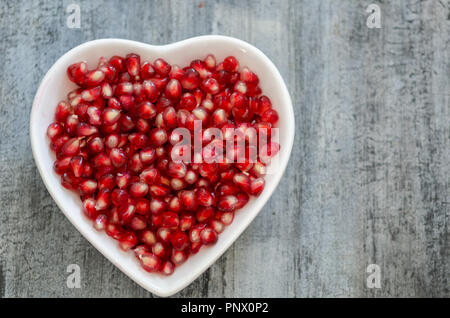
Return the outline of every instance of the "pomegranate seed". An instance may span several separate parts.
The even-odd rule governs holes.
[[[181,203],[178,197],[174,197],[172,198],[171,198],[168,204],[168,207],[171,211],[178,212],[182,209]]]
[[[93,224],[94,228],[98,231],[100,231],[105,230],[107,223],[107,216],[103,214],[99,214],[96,218]]]
[[[83,201],[83,210],[86,216],[91,219],[95,219],[97,216],[97,211],[95,208],[96,201],[92,198],[89,198]]]
[[[171,79],[168,83],[165,89],[165,94],[169,99],[174,100],[174,101],[179,99],[181,95],[181,85],[179,81],[175,79]]]
[[[200,78],[205,79],[209,77],[211,77],[212,74],[208,69],[206,65],[203,61],[199,60],[194,60],[196,61],[192,61],[190,66],[197,71],[200,77]]]
[[[200,236],[201,240],[203,244],[208,245],[215,243],[217,241],[218,237],[217,233],[211,228],[210,227],[206,227],[201,231]]]
[[[187,231],[189,230],[195,225],[196,221],[194,216],[190,214],[185,214],[181,216],[180,221],[179,227],[181,231]]]
[[[142,65],[140,73],[142,78],[144,79],[148,79],[152,78],[155,74],[155,71],[151,64],[148,62],[144,62]]]
[[[217,233],[219,234],[223,232],[225,228],[225,225],[221,222],[217,220],[211,220],[209,223],[210,227]]]
[[[249,198],[248,194],[244,192],[241,192],[236,195],[237,201],[236,209],[239,209],[246,205],[249,199]]]
[[[73,139],[69,139],[62,147],[62,152],[66,155],[74,155],[78,153],[80,148],[80,139],[78,138],[71,138]]]
[[[77,126],[79,122],[78,116],[73,114],[71,115],[69,115],[66,119],[65,126],[66,132],[70,135],[74,135],[76,131]]]
[[[189,239],[187,235],[183,232],[182,231],[178,231],[171,234],[170,241],[172,246],[175,250],[180,251],[184,250],[188,245],[189,243]]]
[[[79,190],[82,195],[89,195],[95,193],[95,192],[97,189],[97,182],[94,180],[87,179],[89,180],[87,180],[82,181],[79,185]]]
[[[225,225],[230,225],[232,222],[234,218],[234,212],[224,212],[221,214],[220,221]]]
[[[216,79],[212,78],[209,78],[204,81],[203,81],[201,85],[202,87],[207,93],[212,94],[217,94],[219,91],[219,84]]]
[[[179,192],[181,202],[184,207],[187,211],[195,211],[198,205],[198,203],[195,196],[195,192],[193,191],[184,190],[184,191]]]
[[[251,181],[250,189],[249,193],[258,197],[263,190],[265,185],[265,180],[262,178],[258,178]]]
[[[233,211],[236,209],[238,202],[238,200],[236,196],[232,195],[227,195],[219,198],[218,201],[217,208],[221,211],[229,211],[227,212]]]
[[[103,123],[106,125],[112,125],[118,121],[121,115],[119,110],[112,108],[107,108],[103,111],[102,115]]]
[[[214,204],[214,199],[210,191],[209,191],[205,188],[202,187],[198,189],[197,188],[196,197],[199,205],[206,207],[208,207]],[[198,221],[201,222],[203,221]]]
[[[130,227],[135,231],[139,231],[143,230],[147,227],[147,223],[145,218],[143,216],[139,215],[135,215],[131,220],[130,223]]]
[[[171,66],[164,60],[160,58],[159,58],[155,60],[153,64],[154,69],[156,72],[157,73],[162,76],[165,76],[169,74],[171,70]]]
[[[156,85],[153,81],[149,80],[142,82],[142,88],[144,92],[145,95],[151,103],[155,102],[158,97],[159,94],[158,89]]]
[[[156,242],[152,247],[152,253],[158,257],[162,259],[166,258],[167,254],[168,254],[168,250],[164,244],[160,242]]]
[[[236,58],[232,56],[229,56],[225,58],[223,62],[223,66],[224,70],[230,72],[234,72],[238,70],[239,68],[239,63]]]
[[[59,123],[55,122],[55,123],[50,124],[47,130],[47,135],[51,141],[55,140],[56,138],[62,134],[64,130],[63,126]]]
[[[165,261],[162,265],[161,269],[161,273],[165,275],[171,275],[174,271],[175,267],[174,264],[169,261]]]
[[[108,189],[103,189],[98,191],[96,204],[95,206],[96,210],[104,210],[108,208],[110,204],[110,190]]]
[[[149,191],[152,196],[158,196],[156,197],[166,196],[169,192],[170,191],[167,187],[160,185],[152,185],[149,187]]]
[[[261,120],[265,122],[267,122],[273,124],[277,122],[279,117],[277,111],[273,109],[267,109],[261,116]]]
[[[111,237],[118,240],[119,239],[121,238],[124,232],[123,231],[121,227],[115,224],[109,223],[108,223],[105,229],[105,232]]]
[[[141,254],[139,259],[143,268],[148,272],[156,272],[160,270],[162,265],[161,263],[161,259],[159,258],[155,255],[151,253],[143,253]]]
[[[150,210],[152,214],[158,214],[164,211],[166,207],[166,203],[160,199],[156,198],[152,198],[152,199],[150,202]]]
[[[214,69],[216,65],[216,59],[214,55],[210,54],[208,55],[207,55],[204,61],[205,65],[207,68],[207,69],[211,71],[214,70]]]
[[[84,81],[84,85],[89,86],[87,87],[92,87],[100,85],[105,78],[105,74],[103,71],[99,70],[93,70],[86,73]]]
[[[156,146],[160,146],[167,142],[168,138],[167,132],[164,129],[156,128],[152,130],[150,134],[150,140],[152,144]]]
[[[83,165],[84,159],[83,157],[78,155],[71,158],[70,163],[73,173],[75,177],[81,177],[81,176],[83,172]]]
[[[141,241],[149,246],[151,246],[155,244],[156,242],[156,237],[154,233],[152,231],[148,230],[144,230],[141,234]]]
[[[152,103],[148,102],[143,102],[137,107],[136,114],[141,118],[145,119],[149,119],[154,118],[157,114],[156,108]]]
[[[157,231],[156,235],[159,240],[164,243],[169,243],[170,241],[171,232],[169,229],[162,227],[160,227]]]
[[[250,179],[246,174],[242,173],[236,173],[233,178],[233,182],[243,190],[243,191],[248,192],[250,189]]]
[[[70,169],[72,157],[68,156],[70,157],[65,157],[61,159],[56,160],[54,163],[54,170],[57,174],[61,175]]]
[[[189,232],[189,238],[192,243],[196,243],[201,242],[201,234],[202,230],[207,226],[204,224],[197,224],[199,225],[195,225]]]
[[[148,190],[148,185],[145,183],[139,182],[135,182],[137,183],[133,183],[130,188],[130,195],[136,198],[145,196],[147,194]]]
[[[140,56],[133,53],[126,55],[126,61],[125,61],[127,69],[129,75],[133,77],[138,76],[140,72]]]
[[[203,207],[196,211],[196,218],[199,223],[203,223],[207,221],[213,217],[214,213],[214,209],[209,206],[207,207]]]
[[[185,262],[187,258],[187,257],[186,253],[182,250],[178,250],[174,249],[172,251],[171,260],[175,265],[179,265]],[[186,244],[187,247],[189,245],[189,241],[187,239]]]

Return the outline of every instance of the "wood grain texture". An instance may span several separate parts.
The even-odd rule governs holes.
[[[200,1],[8,1],[0,5],[0,137],[0,297],[153,297],[117,269],[89,244],[64,217],[46,190],[34,164],[29,141],[29,115],[33,98],[41,78],[58,57],[74,46],[96,38],[117,37],[157,44],[164,44],[203,34],[223,34],[246,40],[266,53],[278,67],[288,86],[295,106],[296,138],[287,173],[261,213],[233,246],[202,276],[174,297],[348,297],[450,296],[450,240],[449,227],[450,205],[450,43],[449,39],[450,15],[448,1],[296,1],[203,1],[200,9]],[[66,28],[66,7],[70,2],[80,3],[82,20],[80,30]],[[366,28],[366,7],[372,2],[380,4],[382,12],[382,29]],[[367,289],[365,268],[372,262],[381,266],[382,289]],[[67,264],[79,264],[82,271],[82,289],[70,289],[66,287]]]

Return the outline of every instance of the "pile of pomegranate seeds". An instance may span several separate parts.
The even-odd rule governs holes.
[[[69,93],[67,101],[62,101],[56,106],[55,121],[48,127],[47,135],[51,141],[50,147],[57,154],[54,169],[61,177],[61,182],[64,187],[78,192],[82,201],[85,215],[92,220],[95,229],[104,231],[118,242],[123,251],[133,250],[145,270],[169,275],[192,254],[197,253],[202,245],[214,244],[226,226],[232,223],[235,211],[247,204],[250,195],[258,196],[264,190],[266,165],[279,150],[279,143],[272,141],[273,131],[272,127],[279,119],[267,96],[261,95],[258,76],[246,67],[240,68],[238,60],[231,55],[217,65],[215,56],[209,55],[203,60],[193,60],[187,68],[171,65],[161,58],[141,63],[140,56],[132,53],[125,57],[115,56],[109,59],[101,58],[96,69],[89,70],[85,61],[70,65],[67,70],[68,78],[80,87]],[[199,151],[189,144],[198,134]],[[188,144],[180,142],[185,131],[195,134],[187,137]]]

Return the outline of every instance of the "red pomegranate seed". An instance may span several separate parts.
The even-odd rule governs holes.
[[[143,268],[148,272],[156,272],[160,270],[162,265],[161,263],[161,259],[159,258],[155,255],[151,253],[142,253],[142,255],[140,255],[139,259]]]
[[[233,178],[233,182],[243,190],[243,191],[248,192],[249,192],[250,188],[250,179],[246,174],[242,173],[236,173]]]
[[[224,231],[225,227],[225,226],[221,221],[215,220],[211,220],[209,223],[210,227],[218,234],[222,233]]]
[[[155,74],[155,71],[153,67],[150,62],[144,62],[142,65],[140,73],[142,78],[144,79],[148,79],[152,78]]]
[[[154,69],[159,75],[164,76],[168,75],[170,73],[171,69],[171,65],[169,64],[164,60],[160,58],[159,58],[155,60],[153,64]]]
[[[187,211],[195,211],[198,206],[198,203],[195,194],[195,192],[190,190],[184,190],[180,192],[179,191],[180,200],[182,204]]]
[[[59,123],[56,122],[49,125],[47,131],[47,135],[51,141],[55,140],[56,138],[62,134],[64,130],[63,126]]]
[[[214,55],[210,54],[208,54],[205,59],[204,62],[207,69],[211,71],[215,69],[216,65],[216,59]]]
[[[145,196],[147,194],[148,190],[148,185],[145,183],[139,182],[135,182],[137,183],[133,183],[130,188],[130,195],[136,198]]]
[[[180,81],[182,87],[187,90],[192,90],[198,87],[200,81],[200,77],[198,73],[195,69],[191,68],[189,68],[185,70],[183,78]]]
[[[139,215],[135,215],[131,220],[130,223],[130,227],[135,231],[139,231],[143,230],[147,227],[147,223],[145,218],[143,216]]]
[[[206,226],[206,224],[197,224],[199,225],[195,225],[189,232],[189,238],[192,243],[197,243],[202,241],[201,236],[202,229],[203,230]]]
[[[171,211],[178,212],[180,211],[182,207],[181,208],[181,203],[178,197],[174,197],[170,199],[168,203],[168,207]]]
[[[212,78],[207,78],[207,79],[203,81],[201,85],[204,90],[208,93],[211,94],[217,94],[219,91],[219,84],[216,79]]]
[[[152,130],[150,134],[150,139],[151,143],[155,146],[160,146],[167,142],[168,138],[167,132],[163,129],[159,128],[156,128]]]
[[[187,247],[189,243],[189,239],[187,235],[183,232],[182,231],[178,231],[173,233],[172,232],[170,239],[171,244],[174,249],[179,251],[183,250]]]
[[[144,230],[141,234],[141,241],[149,246],[151,246],[155,244],[156,242],[156,238],[155,233],[149,230]]]
[[[179,81],[175,79],[171,79],[168,83],[165,88],[165,96],[174,101],[178,100],[180,98],[181,94],[181,85]]]
[[[261,120],[265,122],[267,122],[273,124],[277,122],[279,117],[277,111],[273,109],[267,109],[261,116]]]
[[[173,249],[172,251],[171,260],[175,265],[179,265],[185,262],[187,258],[186,252],[182,251],[184,250],[179,250]],[[187,241],[186,244],[187,247],[189,245],[189,241]]]
[[[196,221],[194,216],[190,214],[183,214],[180,219],[180,222],[179,227],[181,231],[187,231],[189,230],[195,225]]]
[[[157,231],[156,235],[159,240],[164,243],[169,243],[170,241],[171,232],[169,229],[162,227],[160,227]]]
[[[104,210],[108,208],[110,204],[110,190],[108,189],[103,189],[98,191],[96,204],[95,206],[96,210]]]
[[[140,56],[136,54],[132,53],[126,56],[126,61],[125,61],[127,69],[129,75],[133,77],[138,76],[140,72]]]
[[[95,219],[97,216],[97,211],[95,208],[96,201],[92,198],[89,198],[83,201],[83,210],[86,216],[91,219]]]
[[[147,101],[140,104],[139,104],[137,108],[136,113],[139,117],[145,119],[149,119],[154,118],[157,114],[156,107],[151,103]]]
[[[89,195],[95,193],[95,192],[97,189],[97,183],[95,180],[91,180],[90,179],[82,181],[79,185],[79,188],[80,194],[85,195]]]
[[[236,206],[236,209],[239,209],[246,205],[249,199],[249,198],[248,194],[244,192],[241,192],[236,195],[238,202]]]
[[[152,214],[159,214],[164,211],[166,207],[166,203],[160,199],[156,198],[152,198],[152,199],[150,202],[150,210]]]
[[[211,228],[210,227],[206,227],[201,231],[200,236],[201,240],[203,244],[208,245],[215,243],[217,241],[218,237],[217,233]]]
[[[211,193],[210,191],[209,191],[205,188],[202,187],[198,189],[197,188],[196,197],[199,205],[206,207],[208,207],[212,206],[215,202],[214,203],[214,198]],[[198,221],[201,222],[203,221]]]
[[[223,69],[229,72],[234,72],[238,70],[239,68],[239,63],[236,58],[232,56],[229,56],[225,58],[223,62]]]
[[[74,155],[78,153],[80,149],[80,138],[71,138],[73,139],[69,139],[62,147],[62,152],[66,155]]]
[[[121,114],[119,110],[112,108],[107,108],[103,111],[102,115],[103,123],[106,125],[112,125],[118,121],[120,117]]]
[[[211,73],[204,62],[200,60],[195,60],[193,61],[192,61],[190,66],[197,71],[200,77],[200,78],[205,79],[209,77],[211,77],[212,74]]]
[[[83,165],[84,159],[83,157],[78,155],[79,156],[75,156],[70,160],[70,164],[72,168],[72,171],[75,177],[81,177],[81,176],[83,172]]]
[[[162,265],[161,269],[161,273],[165,275],[171,275],[174,271],[175,267],[174,264],[169,261],[165,261]]]
[[[229,225],[233,222],[234,216],[234,212],[224,212],[221,214],[220,221],[225,225]]]
[[[89,86],[87,87],[92,87],[100,85],[105,78],[105,74],[103,71],[99,70],[93,70],[86,73],[84,81],[84,85]]]
[[[263,191],[265,184],[265,180],[262,178],[257,178],[251,181],[250,189],[249,193],[255,196],[259,196],[262,191]]]
[[[221,211],[225,211],[229,212],[233,211],[237,208],[238,200],[236,196],[232,195],[227,195],[219,198],[218,201],[217,208]]]
[[[208,206],[209,207],[203,207],[196,211],[196,218],[199,223],[203,223],[207,221],[212,218],[214,214],[214,210],[212,207]]]
[[[93,224],[94,228],[98,231],[100,231],[105,230],[105,229],[107,225],[107,216],[104,214],[99,214],[96,218]]]
[[[87,63],[85,62],[80,62],[71,65],[68,67],[67,72],[69,79],[73,82],[79,85],[83,85],[84,83],[85,76],[88,69],[87,67]]]

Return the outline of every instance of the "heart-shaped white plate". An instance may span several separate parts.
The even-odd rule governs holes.
[[[52,66],[45,76],[36,94],[31,112],[30,127],[30,134],[33,153],[37,166],[45,185],[59,207],[70,221],[89,242],[122,271],[145,289],[159,296],[169,296],[179,291],[188,285],[217,260],[240,235],[258,214],[278,184],[287,165],[294,139],[294,116],[292,104],[287,88],[276,67],[260,50],[245,42],[234,38],[221,36],[200,36],[164,46],[155,46],[133,41],[117,39],[106,39],[91,41],[76,47],[65,54]],[[217,243],[210,247],[203,247],[197,254],[192,256],[170,276],[149,273],[143,270],[132,252],[124,252],[119,249],[116,241],[109,237],[103,232],[98,232],[92,227],[92,222],[84,216],[80,199],[76,194],[63,188],[60,183],[60,178],[53,170],[54,155],[50,150],[46,131],[49,124],[53,121],[55,108],[59,101],[66,99],[67,93],[76,87],[67,79],[66,70],[70,64],[83,60],[87,61],[90,68],[95,67],[100,56],[125,55],[131,52],[139,54],[142,61],[155,59],[161,57],[172,64],[187,65],[192,60],[205,57],[209,53],[214,54],[219,61],[223,60],[226,56],[233,55],[237,58],[242,66],[247,66],[258,74],[263,93],[271,98],[274,108],[279,112],[279,139],[281,146],[275,171],[266,177],[266,187],[258,198],[250,200],[247,205],[236,213],[233,223],[220,235]]]

